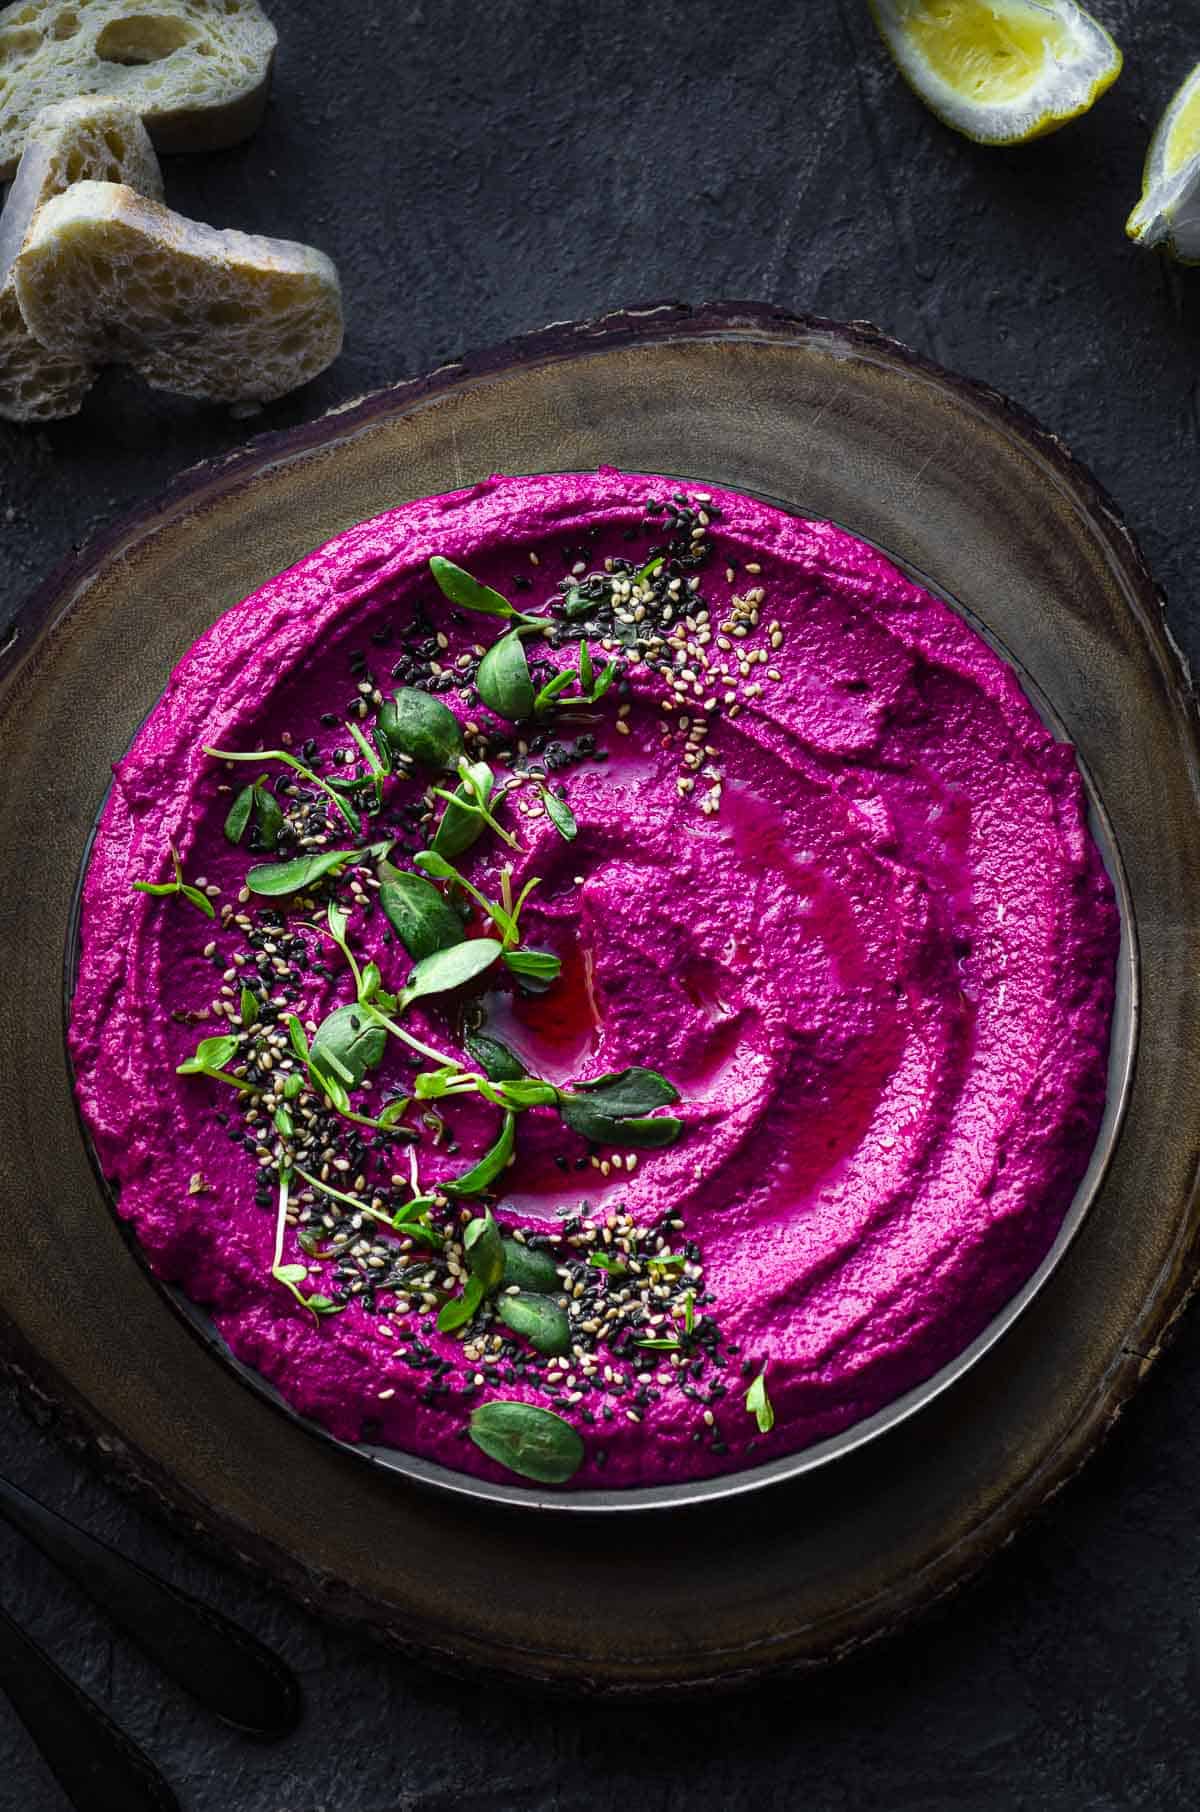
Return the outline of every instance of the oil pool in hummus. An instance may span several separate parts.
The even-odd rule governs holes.
[[[1046,1254],[1088,1161],[1103,1110],[1119,921],[1072,752],[1044,728],[1010,670],[959,616],[852,535],[731,493],[603,469],[593,474],[506,478],[396,509],[343,534],[224,614],[184,658],[115,774],[89,864],[70,1032],[80,1103],[104,1169],[154,1271],[208,1307],[234,1353],[341,1438],[379,1442],[497,1481],[612,1488],[683,1481],[750,1467],[848,1427],[938,1370],[978,1334]]]

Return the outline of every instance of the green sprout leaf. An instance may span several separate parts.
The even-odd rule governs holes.
[[[626,1149],[663,1149],[675,1143],[683,1132],[683,1121],[671,1116],[656,1116],[652,1118],[630,1118],[614,1122],[615,1131],[605,1141]]]
[[[748,1412],[754,1415],[760,1432],[764,1434],[770,1432],[774,1425],[774,1412],[766,1388],[766,1364],[751,1384],[745,1396],[745,1405]]]
[[[179,894],[190,903],[211,919],[215,919],[215,911],[211,902],[201,890],[183,882],[178,889]]]
[[[499,1286],[504,1276],[505,1258],[500,1233],[489,1209],[483,1217],[472,1220],[464,1231],[464,1248],[470,1273],[479,1279],[485,1291],[490,1293]]]
[[[524,979],[546,984],[553,982],[561,973],[561,959],[553,953],[528,949],[505,951],[503,960],[513,973]]]
[[[577,1472],[585,1459],[584,1443],[577,1430],[557,1414],[535,1405],[513,1400],[495,1399],[479,1406],[470,1417],[469,1436],[478,1448],[498,1464],[518,1475],[544,1484],[563,1484]]]
[[[523,1080],[527,1075],[527,1070],[515,1053],[498,1039],[486,1034],[477,1032],[467,1034],[464,1042],[467,1053],[480,1070],[491,1080],[497,1082],[509,1082]]]
[[[348,1303],[338,1303],[321,1293],[313,1293],[305,1298],[301,1298],[307,1308],[320,1318],[341,1313],[348,1307]]]
[[[254,804],[255,789],[253,784],[248,784],[236,796],[230,808],[224,823],[224,835],[230,843],[236,845],[240,843],[249,824]]]
[[[454,990],[474,980],[496,962],[502,954],[502,947],[498,940],[484,938],[468,940],[447,949],[438,950],[417,962],[399,998],[398,1011],[402,1013],[417,1000]]]
[[[529,1341],[536,1351],[552,1356],[564,1354],[571,1345],[571,1330],[569,1318],[562,1308],[544,1294],[502,1295],[496,1302],[496,1311],[500,1319],[515,1332]]]
[[[568,621],[573,621],[593,615],[599,609],[601,600],[586,595],[577,584],[570,589],[555,606],[556,612],[560,617]]]
[[[515,943],[518,936],[518,916],[521,906],[533,887],[539,884],[537,878],[529,880],[512,911],[491,900],[472,884],[436,849],[418,852],[413,859],[424,873],[451,882],[475,901],[501,932],[504,944]]]
[[[276,847],[285,822],[283,811],[273,793],[260,781],[253,788],[256,825],[260,841],[268,850]]]
[[[391,771],[390,751],[386,742],[380,739],[382,753],[375,747],[362,729],[352,721],[345,721],[345,728],[358,747],[367,765],[369,782],[374,786],[376,808],[381,807],[383,802],[383,781]]]
[[[640,1117],[620,1117],[604,1112],[583,1096],[565,1094],[560,1097],[560,1110],[565,1123],[592,1143],[610,1145],[628,1149],[654,1149],[669,1146],[677,1140],[683,1129],[682,1121],[672,1116]]]
[[[309,1054],[310,1065],[317,1070],[325,1081],[336,1078],[347,1088],[355,1088],[361,1085],[364,1075],[381,1061],[387,1042],[387,1031],[362,1013],[359,1002],[338,1007],[324,1019],[314,1037]]]
[[[585,1091],[594,1107],[615,1118],[640,1116],[652,1113],[656,1107],[673,1104],[679,1100],[678,1091],[660,1072],[641,1066],[631,1066],[619,1072],[609,1072],[588,1080],[574,1082],[573,1089]]]
[[[454,769],[464,754],[463,736],[458,721],[442,700],[419,689],[402,688],[380,710],[377,720],[377,736],[393,757],[406,756],[426,767]]]
[[[465,1325],[471,1320],[484,1300],[485,1292],[482,1282],[473,1274],[468,1279],[461,1294],[445,1303],[439,1312],[436,1324],[440,1332],[452,1332]]]
[[[476,678],[476,687],[481,701],[497,715],[508,721],[519,722],[531,717],[534,711],[535,691],[530,675],[527,656],[518,632],[514,631],[498,640],[487,652],[480,662]]]
[[[225,1067],[235,1056],[239,1047],[238,1037],[231,1035],[209,1037],[201,1040],[193,1056],[177,1067],[176,1074],[200,1073]]]
[[[203,752],[211,757],[232,763],[249,762],[278,761],[289,767],[309,783],[325,794],[355,837],[364,833],[364,827],[359,819],[339,796],[335,788],[285,749],[234,752],[203,745]]]
[[[507,1238],[502,1241],[504,1256],[503,1283],[505,1287],[515,1286],[523,1292],[542,1294],[554,1293],[562,1288],[555,1262],[549,1253],[533,1249],[513,1239]]]
[[[473,814],[509,847],[515,850],[520,848],[515,837],[500,824],[491,809],[494,780],[493,772],[486,762],[470,762],[463,758],[457,765],[461,785],[452,793],[434,785],[430,790],[432,795],[444,801],[448,811],[460,816]],[[435,835],[434,846],[439,847]]]
[[[513,1154],[515,1142],[515,1114],[510,1110],[505,1116],[500,1136],[493,1145],[474,1166],[461,1176],[442,1185],[446,1193],[459,1196],[479,1195],[485,1192],[505,1168]]]
[[[235,798],[224,823],[224,835],[229,842],[235,845],[240,844],[253,815],[261,842],[265,847],[274,848],[284,824],[284,815],[274,795],[259,781],[242,788]]]
[[[237,1053],[239,1046],[238,1037],[230,1035],[219,1035],[202,1039],[193,1054],[176,1067],[176,1075],[202,1075],[225,1083],[243,1092],[255,1093],[255,1085],[243,1079],[225,1074],[225,1069]]]
[[[564,840],[573,841],[578,833],[578,825],[574,815],[566,801],[545,785],[541,789],[542,801],[547,815]]]
[[[501,1083],[500,1088],[501,1097],[505,1104],[519,1110],[542,1105],[556,1105],[559,1099],[559,1090],[551,1084],[536,1078],[528,1077]]]
[[[184,881],[179,854],[173,844],[168,844],[174,873],[172,881],[157,883],[138,881],[132,883],[133,889],[156,897],[181,896],[212,920],[216,918],[215,910],[210,900],[202,891]]]
[[[299,1263],[282,1263],[282,1252],[293,1173],[289,1165],[279,1171],[279,1196],[276,1223],[274,1256],[271,1268],[271,1276],[284,1286],[300,1306],[312,1314],[317,1321],[327,1315],[339,1313],[348,1305],[335,1303],[323,1294],[306,1296],[299,1286],[307,1280],[307,1267]]]
[[[379,875],[381,882],[379,897],[382,910],[410,956],[416,961],[462,942],[465,937],[463,922],[439,890],[420,874],[396,869],[389,862],[380,865]]]
[[[612,658],[606,665],[598,679],[587,696],[586,702],[592,704],[600,702],[610,688],[616,676],[618,669],[618,662]]]
[[[257,865],[248,870],[246,884],[250,891],[263,897],[277,897],[291,894],[310,887],[327,876],[340,872],[345,866],[359,862],[368,853],[365,849],[325,851],[279,863]]]
[[[628,1274],[628,1266],[624,1259],[615,1257],[605,1253],[593,1252],[589,1256],[588,1263],[596,1268],[600,1269],[613,1276],[624,1276]]]
[[[434,788],[435,794],[446,801],[431,844],[432,850],[448,858],[462,853],[476,842],[489,822],[489,805],[494,785],[494,776],[488,764],[480,762],[460,764],[461,783],[453,794],[448,795],[441,789]],[[507,833],[502,833],[506,841],[513,843]]]
[[[581,678],[577,670],[568,668],[560,670],[539,689],[534,700],[533,713],[536,717],[545,714],[561,694]]]
[[[430,569],[436,583],[443,594],[458,606],[478,613],[510,619],[519,619],[536,622],[537,618],[527,618],[499,593],[476,580],[467,571],[441,556],[433,556],[429,562]]]

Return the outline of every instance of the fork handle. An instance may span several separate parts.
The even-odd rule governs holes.
[[[72,1806],[79,1812],[180,1812],[177,1797],[143,1751],[116,1725],[86,1693],[63,1673],[15,1621],[0,1609],[0,1687],[4,1691]]]
[[[172,1679],[209,1710],[239,1728],[264,1736],[283,1736],[296,1726],[303,1708],[298,1681],[282,1660],[234,1621],[157,1576],[21,1490],[10,1480],[0,1475],[0,1516],[30,1539]]]

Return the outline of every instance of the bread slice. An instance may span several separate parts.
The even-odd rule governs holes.
[[[127,101],[144,119],[156,147],[165,152],[223,149],[254,132],[266,103],[277,37],[257,0],[19,0],[0,9],[0,181],[13,176],[32,118],[46,105],[80,95],[107,93]]]
[[[292,242],[215,229],[186,219],[125,185],[89,181],[78,183],[40,208],[15,265],[17,296],[27,326],[51,355],[84,361],[129,363],[153,387],[214,401],[269,400],[314,377],[339,354],[343,332],[340,287],[335,266],[321,251]]]
[[[0,417],[21,421],[53,420],[77,412],[96,372],[92,363],[49,354],[26,328],[16,297],[13,267],[38,208],[79,179],[101,179],[121,182],[156,200],[163,194],[160,166],[140,117],[128,104],[112,97],[81,97],[49,107],[36,116],[0,221]]]

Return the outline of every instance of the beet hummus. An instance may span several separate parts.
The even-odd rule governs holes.
[[[207,1306],[234,1353],[342,1439],[376,1441],[489,1479],[590,1487],[662,1484],[733,1471],[800,1448],[873,1413],[961,1352],[1040,1263],[1086,1168],[1104,1106],[1119,920],[1072,751],[1047,732],[1009,668],[959,616],[850,534],[731,493],[607,470],[506,479],[404,506],[347,531],[226,613],[183,659],[127,755],[117,761],[86,878],[70,1037],[81,1107],[106,1175],[155,1272]]]

